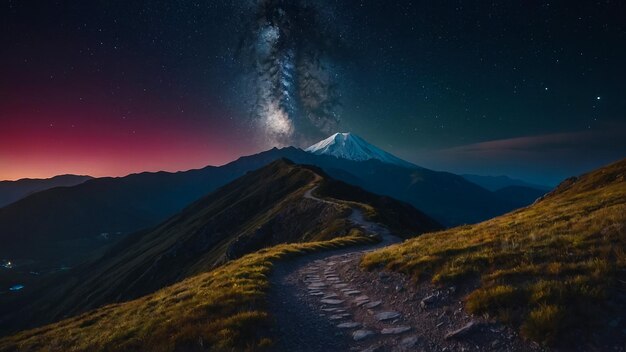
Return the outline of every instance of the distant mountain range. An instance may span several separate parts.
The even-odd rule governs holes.
[[[96,259],[87,262],[46,285],[27,289],[20,302],[8,305],[0,316],[8,317],[6,310],[12,311],[18,307],[19,314],[4,322],[15,328],[20,320],[31,323],[49,321],[108,303],[122,301],[138,297],[212,268],[218,264],[275,244],[312,241],[320,241],[348,235],[355,225],[347,219],[352,213],[351,206],[307,198],[305,193],[314,190],[319,197],[331,197],[339,202],[346,201],[368,207],[369,216],[393,229],[397,234],[409,237],[443,228],[438,223],[409,205],[389,198],[375,195],[358,188],[333,179],[316,167],[296,165],[286,159],[280,159],[255,171],[250,172],[190,205],[178,214],[151,229],[138,232],[126,237]]]
[[[515,186],[524,187],[538,190],[547,191],[551,190],[553,187],[545,185],[534,184],[526,182],[522,180],[511,178],[507,176],[503,175],[499,176],[489,176],[466,174],[460,175],[465,178],[465,179],[491,191],[496,191],[502,189],[506,187]]]
[[[4,245],[0,249],[0,257],[26,261],[73,265],[81,260],[92,250],[112,242],[113,238],[152,226],[180,211],[189,204],[250,171],[260,168],[277,159],[286,158],[298,164],[315,165],[334,178],[375,193],[392,197],[410,204],[447,226],[478,222],[509,211],[522,205],[518,199],[506,199],[506,195],[491,192],[455,174],[434,171],[416,166],[406,167],[388,155],[353,135],[348,134],[332,140],[325,149],[313,148],[308,152],[292,147],[270,150],[254,155],[244,157],[220,167],[209,166],[202,169],[173,173],[164,172],[135,174],[124,177],[93,179],[73,187],[56,188],[36,193],[0,209],[0,239]],[[334,156],[338,153],[360,159],[354,160]],[[359,153],[353,151],[355,143],[360,146]],[[342,151],[340,145],[346,146],[351,151]]]
[[[68,187],[80,184],[92,178],[91,176],[75,175],[71,175],[61,175],[45,179],[29,179],[27,178],[14,181],[0,181],[0,208],[7,205],[34,193],[56,187]]]

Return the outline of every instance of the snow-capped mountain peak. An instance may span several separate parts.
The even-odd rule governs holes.
[[[346,133],[337,133],[305,149],[306,152],[318,155],[330,155],[339,158],[347,159],[355,161],[363,161],[372,159],[376,159],[383,162],[411,168],[415,168],[416,166],[376,147],[354,134],[348,132]]]

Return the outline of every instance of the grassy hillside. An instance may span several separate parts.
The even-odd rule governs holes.
[[[348,186],[329,178],[319,169],[294,164],[286,160],[279,160],[241,177],[189,206],[180,213],[154,228],[128,236],[101,256],[41,286],[26,287],[17,299],[0,301],[0,328],[6,333],[51,322],[111,303],[134,299],[213,268],[217,265],[255,251],[278,244],[326,240],[347,235],[354,226],[348,219],[351,213],[350,206],[345,201],[338,203],[322,202],[304,197],[305,192],[318,185],[326,190]],[[381,197],[353,188],[354,201],[360,202],[357,206],[371,208],[379,221],[401,227],[404,233],[421,233],[440,226],[409,205],[389,200],[385,203],[398,213],[378,208]],[[324,192],[318,192],[320,197],[325,197]],[[349,192],[344,197],[351,200]],[[332,187],[323,186],[332,183]]]
[[[289,257],[322,250],[372,242],[372,238],[366,237],[355,230],[348,236],[324,242],[282,245],[259,251],[231,262],[211,272],[203,273],[144,297],[126,303],[109,305],[54,324],[24,332],[0,340],[0,351],[155,351],[196,351],[263,350],[271,346],[272,342],[268,329],[269,321],[265,298],[269,284],[268,276],[274,263]]]
[[[465,308],[476,314],[485,314],[518,327],[524,336],[545,343],[565,343],[591,339],[593,344],[612,343],[624,338],[626,307],[626,159],[575,179],[570,179],[534,205],[473,226],[464,226],[440,232],[424,235],[401,244],[377,251],[364,257],[362,264],[367,269],[380,268],[406,273],[418,281],[428,280],[437,285],[458,285],[465,289]]]

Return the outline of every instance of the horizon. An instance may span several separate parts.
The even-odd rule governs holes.
[[[137,174],[165,172],[171,173],[182,172],[201,169],[208,167],[218,167],[226,165],[237,160],[242,157],[254,155],[268,151],[275,148],[281,149],[293,147],[304,151],[307,147],[289,146],[275,147],[267,149],[253,151],[247,154],[237,155],[221,163],[206,163],[197,165],[193,165],[186,168],[174,169],[159,168],[151,169],[143,169],[131,170],[117,174],[111,174],[85,173],[68,171],[57,174],[44,175],[40,176],[29,176],[11,179],[4,179],[0,178],[0,182],[9,181],[34,180],[47,179],[59,176],[88,176],[94,178],[119,178]],[[454,171],[445,169],[439,169],[430,167],[408,160],[400,158],[421,167],[436,171],[451,172],[460,175],[472,175],[490,177],[506,177],[512,180],[520,181],[541,186],[555,187],[564,180],[569,177],[576,177],[599,167],[608,165],[623,159],[620,158],[591,166],[587,169],[581,170],[577,173],[565,176],[556,182],[545,181],[529,178],[519,177],[513,174],[497,173],[491,174],[472,172],[470,168],[466,171],[459,169]],[[357,134],[350,132],[337,132],[319,141],[321,141],[339,133],[343,134],[347,133],[362,137]]]

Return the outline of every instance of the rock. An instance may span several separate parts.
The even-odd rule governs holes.
[[[447,334],[443,337],[447,340],[450,339],[462,338],[470,334],[478,328],[480,324],[479,324],[473,320],[462,327]]]
[[[387,328],[382,329],[381,334],[386,335],[394,335],[403,333],[408,331],[412,329],[411,328],[410,326],[397,326],[399,327]]]
[[[496,339],[497,340],[495,340],[491,343],[491,347],[493,348],[497,348],[500,344],[500,341]]]
[[[376,314],[376,319],[380,321],[382,321],[394,319],[400,316],[400,313],[393,311],[387,311],[383,312]]]
[[[322,299],[320,302],[324,304],[335,305],[341,304],[345,301],[344,300],[336,299]]]
[[[374,335],[374,332],[369,330],[356,330],[352,335],[354,340],[356,341],[360,341],[364,339],[373,335]]]
[[[337,325],[337,328],[342,329],[349,329],[356,328],[361,326],[361,323],[355,322],[346,322]]]
[[[400,341],[400,345],[403,347],[412,347],[416,345],[418,341],[418,337],[416,336],[410,336],[405,338]]]
[[[430,295],[424,298],[420,301],[420,307],[425,308],[432,304],[436,302],[437,298],[434,294],[432,295]]]
[[[339,320],[345,318],[345,314],[335,314],[337,315],[333,315],[328,318],[331,320]]]
[[[375,301],[365,304],[365,307],[368,309],[372,309],[377,307],[383,302],[379,300],[380,301]]]
[[[404,286],[401,284],[397,285],[396,284],[395,290],[396,292],[400,292],[400,291],[404,290]]]

